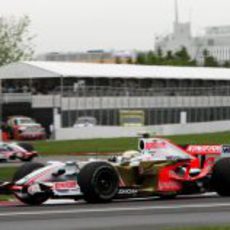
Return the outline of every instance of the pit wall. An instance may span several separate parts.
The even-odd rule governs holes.
[[[59,140],[65,140],[84,139],[105,138],[128,137],[136,137],[138,132],[148,132],[163,136],[166,135],[170,135],[193,134],[206,133],[219,132],[230,131],[230,120],[224,120],[226,121],[204,122],[195,123],[179,124],[172,124],[151,126],[137,127],[131,127],[109,126],[82,127],[74,128],[55,128],[53,135],[54,139]]]

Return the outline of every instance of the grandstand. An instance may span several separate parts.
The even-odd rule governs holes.
[[[65,127],[72,127],[79,116],[92,116],[96,118],[99,125],[115,126],[119,125],[119,112],[124,109],[129,110],[140,110],[144,112],[144,125],[167,124],[172,124],[181,123],[181,114],[186,114],[186,122],[194,122],[226,120],[230,120],[230,69],[220,68],[194,67],[153,66],[131,65],[81,63],[29,61],[10,64],[0,68],[0,77],[2,84],[3,121],[8,116],[14,114],[19,114],[30,115],[36,118],[47,127],[53,122],[53,109],[55,108],[62,113],[62,125]]]

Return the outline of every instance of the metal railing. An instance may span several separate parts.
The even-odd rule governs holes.
[[[30,93],[3,93],[3,95],[2,102],[5,103],[14,103],[25,102],[32,103],[32,94]]]
[[[84,116],[90,116],[95,117],[98,125],[120,125],[120,111],[124,109],[133,110],[140,110],[144,112],[144,125],[167,124],[172,124],[179,123],[180,121],[181,112],[186,112],[187,122],[197,122],[221,120],[225,120],[230,119],[230,87],[203,87],[165,88],[146,88],[112,87],[96,86],[98,87],[84,87],[76,89],[71,88],[71,87],[63,89],[60,104],[64,126],[73,126],[78,118]]]
[[[51,93],[54,94],[62,94],[63,97],[72,97],[76,96],[81,97],[94,97],[117,96],[230,96],[230,86],[208,87],[167,87],[155,88],[153,87],[149,88],[145,88],[125,87],[103,86],[87,86],[75,88],[71,86],[64,86],[61,91],[59,86],[56,90]]]
[[[61,91],[57,90],[49,94],[43,95],[33,95],[30,93],[6,93],[2,95],[3,103],[20,102],[26,102],[31,103],[32,107],[37,108],[59,108],[62,114],[62,125],[70,127],[74,125],[79,117],[94,117],[97,121],[98,125],[120,125],[120,110],[139,110],[144,113],[144,125],[167,124],[175,124],[180,122],[181,112],[186,112],[187,118],[187,122],[194,122],[211,121],[226,120],[230,119],[230,87],[225,86],[217,87],[184,87],[180,88],[176,87],[154,88],[115,87],[109,86],[85,86],[76,88],[72,87],[64,87]]]

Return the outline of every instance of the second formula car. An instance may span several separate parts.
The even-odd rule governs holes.
[[[32,145],[28,143],[24,143],[8,142],[0,142],[0,162],[6,162],[12,160],[28,161],[32,161],[34,158],[38,156],[38,155],[37,151],[35,151]]]

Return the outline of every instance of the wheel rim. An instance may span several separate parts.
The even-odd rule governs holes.
[[[105,170],[101,170],[96,174],[95,181],[95,187],[96,187],[99,194],[104,195],[104,196],[109,195],[114,192],[114,190],[116,187],[116,180],[114,180],[114,173],[107,169],[103,169]]]

